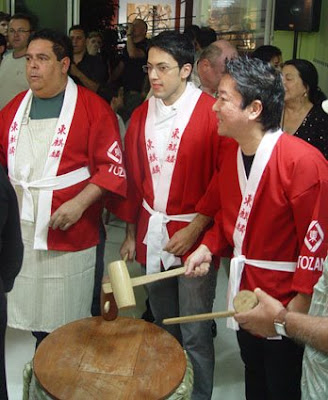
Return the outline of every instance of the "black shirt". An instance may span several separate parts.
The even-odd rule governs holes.
[[[145,78],[146,74],[142,71],[142,66],[146,64],[147,62],[148,38],[134,44],[137,49],[141,49],[145,52],[145,56],[141,58],[130,58],[126,47],[123,52],[123,57],[124,69],[122,78],[123,86],[126,91],[136,91],[140,92],[142,91]]]
[[[102,84],[106,82],[108,78],[107,68],[101,57],[89,55],[88,53],[85,53],[81,61],[76,65],[79,70],[90,79],[97,83]],[[78,84],[83,85],[79,79],[75,77],[71,78]]]

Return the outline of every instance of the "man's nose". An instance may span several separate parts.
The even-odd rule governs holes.
[[[149,78],[157,78],[159,77],[156,68],[152,67],[153,68],[149,68],[148,71]]]

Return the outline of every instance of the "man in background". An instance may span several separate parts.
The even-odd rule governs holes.
[[[121,60],[113,72],[112,80],[120,85],[119,81],[124,89],[124,105],[119,112],[125,122],[128,121],[134,109],[141,104],[145,97],[144,90],[146,75],[142,68],[146,64],[147,58],[148,40],[146,36],[148,28],[146,22],[140,19],[135,19],[132,24],[128,24],[127,35],[127,42]]]
[[[100,57],[88,54],[87,49],[87,33],[81,25],[74,25],[69,29],[69,34],[73,47],[73,62],[70,69],[70,74],[76,83],[86,87],[94,92],[98,91],[99,87],[107,81],[108,74],[106,65]]]
[[[197,65],[198,74],[200,79],[201,86],[200,87],[203,91],[215,97],[225,68],[225,64],[226,60],[229,60],[238,56],[238,53],[235,47],[226,40],[219,40],[212,43],[201,52]]]
[[[20,92],[28,89],[28,82],[26,78],[26,62],[25,57],[29,35],[35,30],[36,25],[33,17],[27,14],[17,13],[11,17],[8,30],[8,38],[10,46],[13,50],[4,57],[0,67],[0,110],[14,97]]]

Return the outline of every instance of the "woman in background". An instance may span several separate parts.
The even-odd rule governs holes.
[[[321,103],[327,98],[318,86],[318,74],[316,68],[310,61],[300,59],[285,61],[282,71],[285,89],[285,103],[282,120],[282,127],[283,131],[294,135],[306,141],[320,150],[328,160],[328,115],[322,110]]]

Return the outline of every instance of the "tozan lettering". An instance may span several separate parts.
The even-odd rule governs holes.
[[[116,176],[124,178],[126,177],[125,169],[121,166],[116,165],[112,164],[110,164],[110,166],[108,170],[109,173],[113,173]]]
[[[317,271],[323,271],[323,268],[324,258],[315,257],[311,256],[299,256],[298,259],[297,268],[304,269],[302,270]]]

